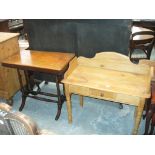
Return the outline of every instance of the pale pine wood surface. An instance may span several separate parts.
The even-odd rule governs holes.
[[[0,32],[0,97],[7,99],[7,100],[12,98],[15,93],[20,89],[19,81],[18,80],[17,81],[18,77],[16,69],[13,69],[4,67],[1,65],[3,60],[6,59],[11,56],[17,53],[19,53],[20,49],[19,50],[18,37],[19,33],[6,33]]]
[[[153,75],[151,80],[154,81],[155,81],[155,61],[151,60],[149,60],[143,59],[145,60],[140,60],[139,64],[143,64],[147,65],[151,67],[153,67]]]
[[[45,72],[58,71],[58,72],[63,70],[68,64],[69,61],[75,56],[73,53],[69,53],[53,52],[40,51],[30,50],[24,50],[19,53],[10,57],[2,62],[3,65],[5,66],[19,68],[24,69],[37,70]]]
[[[0,32],[0,42],[2,42],[10,39],[11,38],[18,36],[19,36],[19,33],[12,33]]]
[[[17,35],[16,37],[14,37],[2,42],[0,42],[0,63],[5,59],[17,53],[19,53],[20,49],[19,50],[18,37]]]
[[[100,53],[95,56],[95,57],[90,59],[90,58],[79,57],[77,60],[76,66],[72,72],[67,78],[63,80],[64,83],[91,88],[102,90],[104,90],[112,92],[125,94],[135,96],[148,98],[150,96],[150,92],[149,87],[148,85],[151,74],[151,70],[149,66],[145,65],[136,65],[130,62],[128,58],[128,57],[125,56],[120,54],[109,52],[103,52],[105,53]],[[65,73],[69,72],[69,70]]]
[[[91,58],[79,57],[77,61],[78,61],[78,65],[93,67],[97,67],[111,70],[115,70],[120,71],[133,73],[138,74],[144,74],[148,75],[150,71],[150,67],[144,64],[139,65],[131,63],[131,62],[128,57],[119,53],[114,52],[110,51],[109,52],[105,52],[97,53],[94,58]]]
[[[131,105],[133,105],[137,107],[135,111],[135,120],[134,125],[133,134],[137,134],[144,106],[145,99],[150,97],[150,84],[153,73],[153,68],[147,65],[143,64],[136,65],[130,62],[128,57],[115,52],[103,52],[96,54],[95,58],[86,58],[82,57],[76,58],[71,61],[68,69],[64,77],[65,77],[62,81],[65,85],[65,91],[67,102],[68,120],[70,124],[72,121],[72,110],[71,97],[72,93],[80,95],[80,105],[83,106],[83,96],[88,96],[96,98],[110,100],[116,102],[125,103]]]
[[[121,72],[113,70],[102,69],[95,67],[78,66],[67,79],[63,81],[64,83],[81,86],[102,90],[118,93],[126,94],[136,96],[145,97],[149,97],[150,95],[150,93],[147,88],[148,78],[148,76],[139,74],[135,74],[126,72]]]

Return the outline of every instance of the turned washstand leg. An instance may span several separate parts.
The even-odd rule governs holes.
[[[134,120],[135,118],[134,124],[134,128],[132,134],[134,134],[134,135],[138,133],[138,130],[140,123],[142,115],[145,102],[145,99],[141,98],[140,101],[140,102],[136,108],[135,109],[135,116]]]
[[[69,85],[67,84],[65,84],[65,91],[66,99],[66,103],[68,115],[68,122],[71,123],[72,123],[72,108],[71,99],[71,95],[69,91]]]

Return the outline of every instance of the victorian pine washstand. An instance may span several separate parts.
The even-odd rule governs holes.
[[[135,114],[134,118],[135,120],[134,125],[133,134],[137,134],[145,102],[146,99],[150,97],[150,85],[151,79],[153,72],[153,68],[143,64],[138,65],[131,63],[128,57],[124,55],[114,52],[103,52],[96,54],[94,58],[87,58],[83,57],[75,58],[69,63],[69,68],[65,74],[64,78],[62,81],[65,86],[65,91],[67,102],[68,120],[70,124],[72,121],[72,113],[71,94],[78,94],[80,97],[80,105],[83,106],[83,96],[85,96],[117,102],[135,106]]]

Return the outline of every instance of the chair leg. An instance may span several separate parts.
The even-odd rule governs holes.
[[[150,98],[146,100],[144,108],[145,114],[143,114],[143,119],[145,119],[147,114],[148,113],[151,102],[151,98]]]
[[[149,128],[150,124],[150,121],[153,115],[153,108],[151,107],[146,116],[146,120],[145,129],[144,135],[148,135]]]
[[[149,135],[153,135],[155,124],[155,112],[152,117],[151,128]]]
[[[151,129],[149,133],[149,135],[153,135],[154,130],[154,126],[151,122]]]

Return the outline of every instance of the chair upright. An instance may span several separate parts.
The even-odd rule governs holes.
[[[155,32],[149,29],[144,28],[140,27],[137,27],[133,26],[132,29],[132,33],[130,37],[129,52],[129,57],[131,61],[131,62],[135,63],[139,63],[139,60],[142,59],[150,59],[152,48],[153,50],[153,46],[155,41]]]

